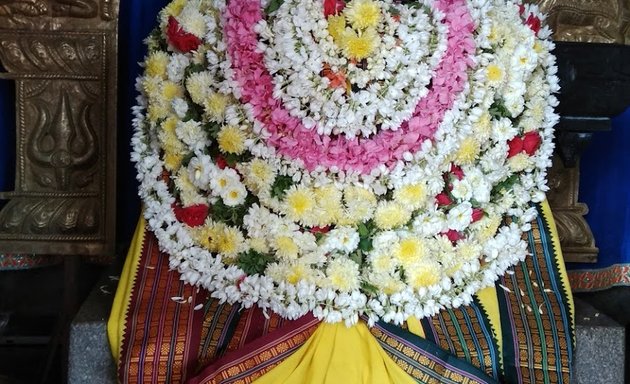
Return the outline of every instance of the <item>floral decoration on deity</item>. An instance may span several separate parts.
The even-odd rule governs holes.
[[[444,308],[470,304],[476,291],[492,284],[513,265],[526,257],[527,243],[521,239],[537,212],[532,204],[543,200],[550,161],[558,81],[549,30],[536,6],[497,0],[174,0],[160,13],[159,26],[147,40],[149,51],[137,86],[141,94],[136,107],[132,158],[136,162],[145,215],[172,267],[186,282],[208,289],[214,298],[248,307],[255,305],[293,320],[309,312],[326,321],[353,324],[363,315],[370,324],[379,320],[400,324],[410,316],[427,317]]]

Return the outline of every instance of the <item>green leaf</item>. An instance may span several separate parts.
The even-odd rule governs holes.
[[[186,122],[192,120],[197,121],[201,121],[202,119],[202,113],[199,109],[195,103],[189,102],[188,105],[188,109],[185,116],[184,115],[183,121]]]
[[[375,286],[365,281],[361,283],[361,287],[362,291],[367,292],[373,295],[377,295],[379,293],[379,289]]]
[[[511,118],[511,114],[507,109],[504,104],[504,100],[498,99],[500,100],[495,100],[494,102],[489,109],[489,112],[491,116],[495,119],[505,118],[503,117]]]
[[[206,132],[212,139],[216,139],[221,129],[221,125],[215,122],[211,121],[204,124],[203,127]]]
[[[292,177],[288,176],[278,175],[274,181],[271,188],[271,193],[272,197],[275,197],[279,199],[282,199],[289,188],[294,185]]]
[[[206,69],[205,65],[196,63],[193,63],[186,68],[184,74],[185,74],[185,78],[189,77],[191,74],[196,73],[202,72]]]
[[[284,0],[271,0],[265,9],[265,13],[268,15],[269,15],[279,9],[280,7],[284,2]]]
[[[370,232],[365,223],[360,223],[358,227],[358,230],[360,237],[365,237],[369,235],[369,231]]]
[[[238,155],[230,153],[231,154],[224,154],[223,156],[227,163],[230,167],[235,167],[237,164],[246,162],[250,161],[253,157],[253,155],[248,151],[244,151],[243,153]]]
[[[509,191],[518,180],[518,175],[515,174],[511,176],[495,185],[493,189],[493,194],[502,193]]]
[[[372,250],[373,248],[372,240],[373,239],[365,237],[367,238],[361,238],[359,242],[358,247],[361,251],[366,252],[368,252]]]
[[[249,194],[248,196],[243,204],[233,207],[228,206],[220,199],[212,205],[211,215],[212,219],[230,225],[240,227],[243,225],[243,218],[254,201],[258,200]]]
[[[264,254],[257,252],[253,250],[247,251],[249,252],[239,254],[236,263],[236,265],[242,269],[245,273],[249,275],[258,274],[262,274],[265,270],[268,264],[276,260],[273,256],[269,254]]]
[[[360,268],[363,263],[363,254],[361,250],[356,251],[348,255],[349,259],[353,261],[359,265]]]
[[[186,153],[182,159],[182,167],[187,167],[190,162],[195,155],[194,152],[188,152],[187,155]]]

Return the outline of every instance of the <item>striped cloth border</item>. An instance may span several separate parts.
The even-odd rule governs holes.
[[[491,327],[488,318],[478,302],[474,301],[470,305],[452,309],[443,310],[431,318],[425,318],[421,320],[425,334],[425,338],[451,353],[481,369],[494,379],[498,381],[501,371],[498,347]]]
[[[251,383],[276,366],[302,346],[315,330],[320,322],[310,315],[306,315],[296,320],[287,322],[283,328],[270,332],[239,349],[225,354],[225,356],[202,370],[199,374],[185,382],[189,384],[244,384]]]
[[[543,211],[539,208],[539,215],[531,230],[523,235],[529,243],[529,249],[533,254],[513,268],[513,274],[507,274],[500,278],[497,284],[498,300],[502,315],[501,324],[504,354],[504,382],[513,383],[569,383],[571,379],[571,359],[573,355],[574,344],[571,309],[566,287],[562,283],[556,245],[550,237],[551,229]]]
[[[168,255],[159,251],[155,237],[150,231],[146,230],[139,263],[139,270],[137,271],[124,327],[118,366],[118,377],[120,382],[133,384],[158,383],[172,383],[181,382],[189,373],[195,371],[203,315],[203,311],[195,311],[194,307],[207,301],[206,293],[179,280],[179,275],[168,270]],[[172,300],[175,296],[183,300]]]
[[[493,384],[498,382],[477,367],[464,360],[460,359],[433,343],[417,336],[395,325],[379,322],[370,330],[384,349],[397,364],[419,383],[469,384],[478,383]]]

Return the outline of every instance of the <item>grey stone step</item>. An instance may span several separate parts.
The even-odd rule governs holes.
[[[624,384],[625,364],[626,328],[582,299],[575,297],[576,313],[576,332],[575,375],[575,384]]]

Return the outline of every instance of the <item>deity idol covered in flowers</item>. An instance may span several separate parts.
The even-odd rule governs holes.
[[[558,84],[549,29],[541,26],[542,17],[535,6],[496,0],[187,0],[175,0],[160,13],[160,25],[148,39],[149,53],[137,85],[141,93],[135,115],[134,152],[146,218],[174,268],[186,282],[206,288],[214,298],[247,307],[256,306],[293,320],[310,312],[324,321],[354,324],[362,316],[371,324],[379,320],[400,324],[410,317],[427,317],[446,307],[456,307],[470,303],[475,292],[492,284],[513,265],[526,258],[527,244],[521,239],[537,212],[532,204],[545,198],[546,169],[550,163]]]

